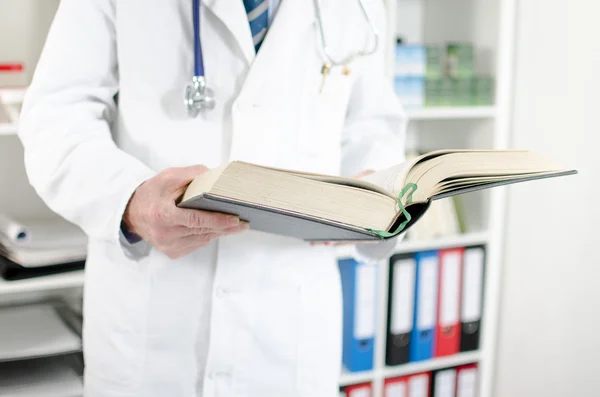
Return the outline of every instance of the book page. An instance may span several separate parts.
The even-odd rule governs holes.
[[[532,152],[522,151],[474,151],[469,153],[453,153],[431,159],[418,164],[410,170],[405,182],[417,184],[418,188],[414,197],[415,201],[425,200],[434,195],[437,185],[441,182],[450,178],[457,180],[475,177],[489,178],[502,177],[545,172],[557,172],[561,170],[552,160]]]
[[[210,190],[212,196],[245,203],[249,205],[267,208],[278,212],[283,211],[302,215],[307,217],[324,219],[361,228],[379,230],[387,230],[397,217],[397,199],[388,193],[383,194],[369,189],[347,186],[358,184],[373,186],[378,190],[382,189],[357,179],[348,179],[349,183],[325,183],[289,172],[278,172],[263,167],[233,162],[221,176],[218,183]],[[182,206],[194,207],[193,203],[184,202]]]
[[[369,180],[362,178],[351,178],[333,175],[329,175],[281,169],[272,167],[267,167],[245,162],[236,162],[239,164],[253,168],[259,168],[304,178],[310,180],[329,183],[339,185],[354,187],[379,193],[387,196],[394,197],[391,193],[379,184],[370,182]]]
[[[397,197],[403,187],[402,183],[405,171],[408,164],[406,163],[402,163],[360,178],[362,180],[373,184],[379,186],[396,197]]]

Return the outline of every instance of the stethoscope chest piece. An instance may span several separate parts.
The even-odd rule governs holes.
[[[204,76],[194,76],[192,82],[193,83],[186,87],[185,96],[185,103],[189,116],[194,118],[198,116],[201,110],[205,109],[210,110],[214,109],[216,103],[215,100],[214,93],[211,89],[207,87]]]

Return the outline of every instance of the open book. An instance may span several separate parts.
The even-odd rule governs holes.
[[[409,162],[358,179],[298,172],[271,168],[235,161],[202,174],[192,181],[178,202],[178,207],[234,214],[249,222],[250,229],[313,241],[367,241],[393,238],[404,232],[420,219],[433,200],[492,187],[545,178],[574,174],[578,171],[562,168],[546,157],[529,151],[507,150],[442,150],[428,153]]]

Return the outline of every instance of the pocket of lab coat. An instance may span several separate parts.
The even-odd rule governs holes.
[[[300,288],[292,285],[287,287],[281,286],[268,286],[248,292],[251,297],[241,295],[236,299],[230,301],[233,307],[239,322],[234,343],[236,354],[234,380],[236,395],[251,396],[294,395],[300,386],[297,382],[298,376],[298,355],[300,320]]]
[[[149,287],[146,268],[148,264],[148,257],[136,262],[125,257],[120,247],[102,242],[93,242],[89,245],[85,276],[85,290],[84,311],[86,318],[84,325],[84,339],[86,355],[86,382],[109,393],[113,390],[133,392],[141,383],[143,378],[146,326],[149,310],[148,301]]]
[[[299,135],[300,146],[304,153],[315,162],[315,169],[311,171],[330,173],[338,173],[341,159],[341,139],[346,117],[347,109],[354,81],[353,74],[345,75],[342,66],[332,67],[323,84],[323,76],[319,70],[319,66],[315,64],[307,68],[306,72],[302,103],[303,115]]]

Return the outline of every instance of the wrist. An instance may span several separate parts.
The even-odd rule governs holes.
[[[141,237],[134,233],[130,231],[124,222],[122,222],[121,225],[121,231],[126,240],[131,244],[134,244],[139,242],[143,240]]]
[[[133,220],[132,208],[134,199],[136,193],[135,191],[127,205],[120,224],[121,231],[127,240],[131,243],[138,242],[142,240]]]

